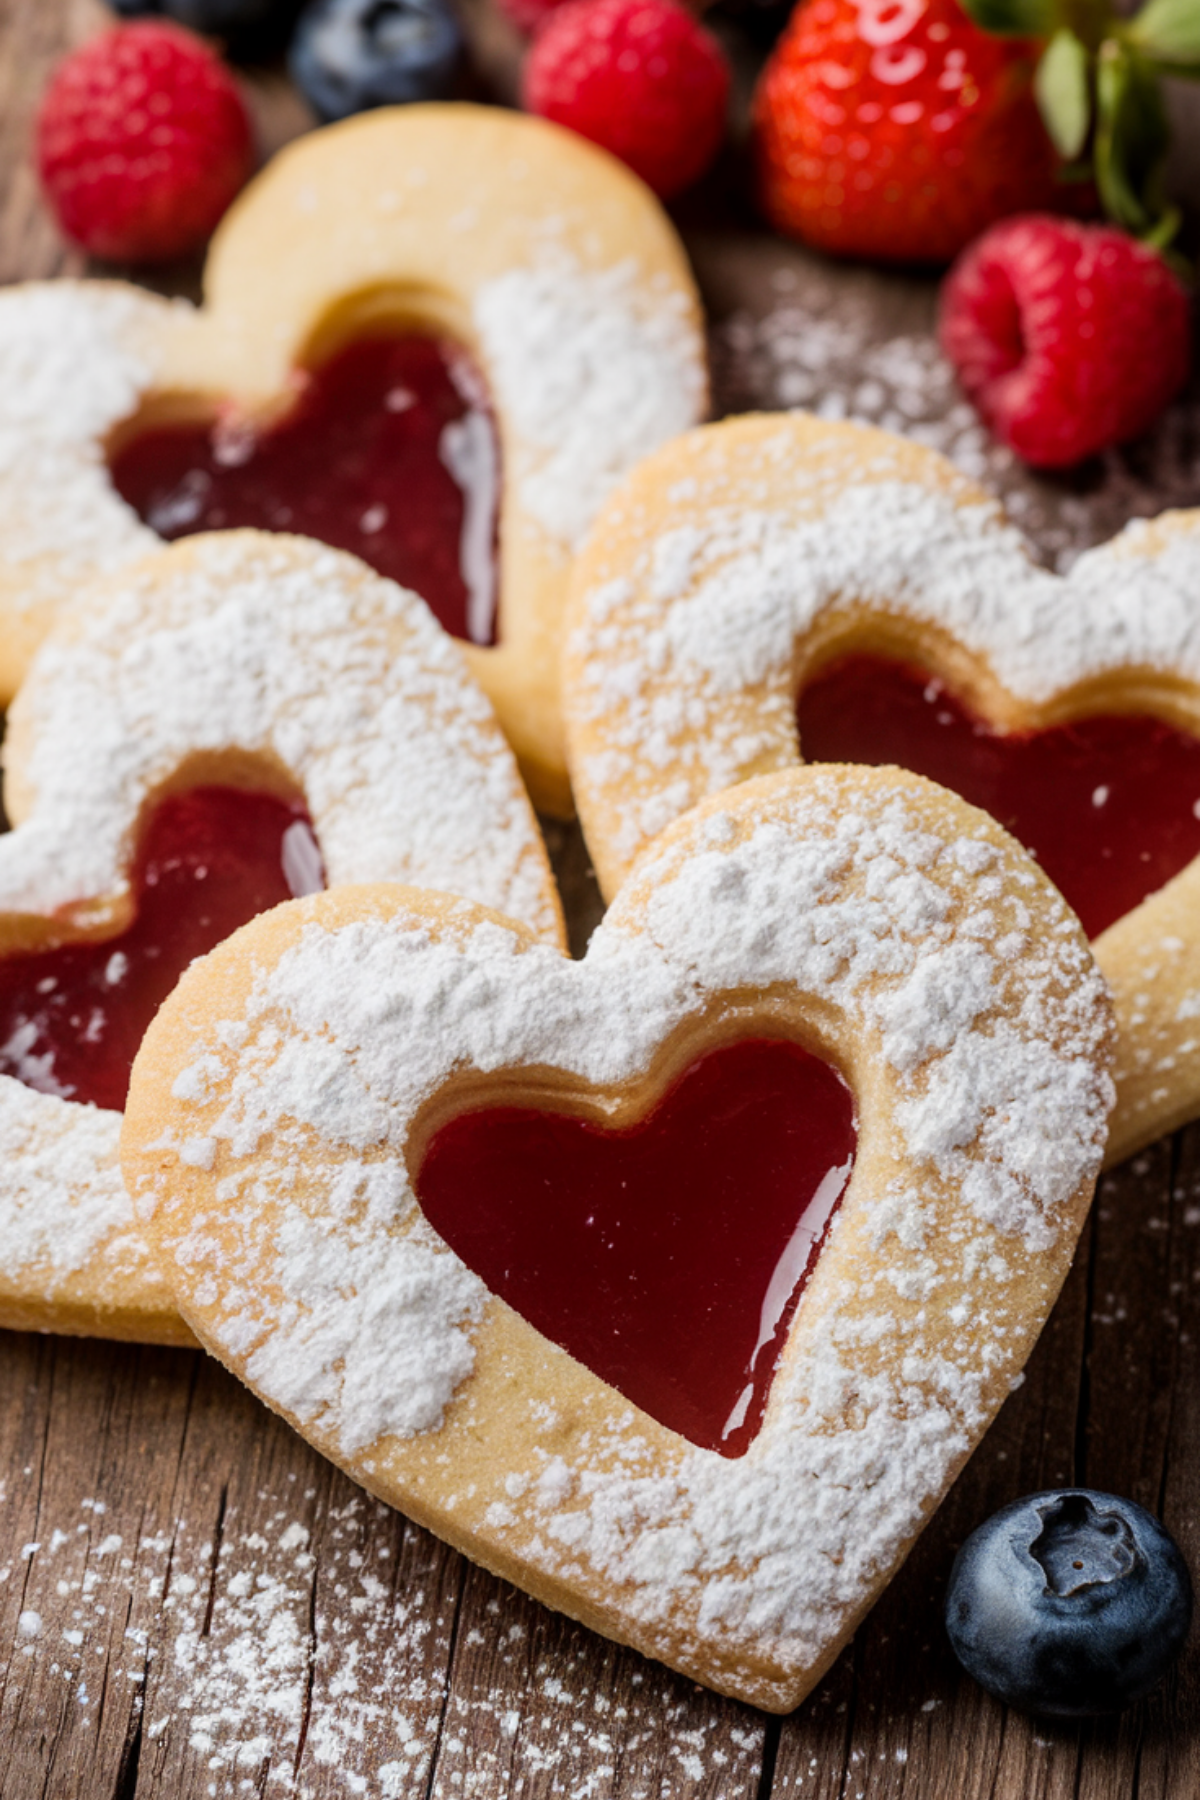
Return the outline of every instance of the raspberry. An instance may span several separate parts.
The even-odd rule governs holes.
[[[1087,226],[1033,213],[994,226],[958,260],[943,283],[939,332],[942,346],[967,393],[992,431],[1026,461],[1037,467],[1061,467],[1142,433],[1184,384],[1191,364],[1188,294],[1158,254],[1111,226]]]
[[[551,14],[535,39],[525,67],[523,95],[526,109],[573,129],[623,160],[663,198],[672,196],[697,178],[714,158],[724,135],[730,70],[718,45],[675,0],[569,0]]]
[[[175,25],[155,21],[118,27],[89,42],[61,63],[44,96],[37,123],[37,160],[43,185],[64,232],[92,254],[113,260],[162,261],[187,253],[202,244],[249,175],[253,158],[253,133],[234,81],[220,62],[197,38]]]

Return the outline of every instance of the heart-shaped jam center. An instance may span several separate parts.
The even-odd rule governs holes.
[[[73,942],[0,958],[0,1071],[42,1092],[117,1110],[124,1108],[132,1062],[151,1019],[191,960],[206,953],[255,915],[287,899],[325,886],[320,853],[305,808],[267,794],[223,787],[201,787],[166,797],[154,810],[142,834],[131,876],[136,915],[126,931],[101,941]]]
[[[928,776],[989,813],[1033,853],[1094,938],[1186,867],[1200,851],[1200,740],[1146,714],[1099,714],[1035,732],[1003,733],[974,715],[934,677],[910,665],[871,655],[855,655],[827,666],[805,687],[798,700],[799,739],[806,761],[893,764]]]
[[[379,572],[418,592],[450,633],[484,646],[495,641],[497,516],[500,470],[498,440],[482,376],[461,348],[426,335],[379,332],[354,339],[313,369],[296,373],[296,396],[283,418],[259,430],[237,417],[147,427],[118,446],[109,461],[113,486],[149,526],[167,540],[206,530],[246,527],[293,532],[354,552]]]
[[[852,1094],[826,1062],[790,1041],[750,1039],[710,1051],[690,1065],[644,1118],[617,1131],[569,1114],[506,1106],[462,1113],[434,1134],[418,1172],[417,1189],[422,1209],[437,1231],[496,1294],[536,1328],[662,1424],[699,1446],[731,1457],[743,1454],[760,1428],[772,1377],[797,1303],[850,1174],[856,1141]]]

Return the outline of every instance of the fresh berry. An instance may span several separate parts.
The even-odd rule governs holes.
[[[1147,428],[1186,381],[1190,363],[1190,308],[1186,291],[1157,253],[1110,226],[1085,226],[1038,214],[998,224],[963,254],[942,285],[940,341],[965,390],[992,431],[1026,461],[1038,467],[1060,467],[1138,435]]]
[[[64,231],[92,254],[112,260],[159,261],[183,255],[203,243],[249,175],[253,159],[253,140],[248,116],[232,78],[215,55],[194,37],[171,23],[146,21],[118,27],[89,42],[59,65],[43,99],[37,123],[37,158],[43,186]]]
[[[946,262],[991,223],[1010,213],[1061,205],[1056,156],[1031,91],[1037,48],[1025,41],[991,36],[972,23],[955,0],[803,0],[765,68],[755,99],[756,154],[763,207],[776,227],[832,252],[882,260]]]
[[[570,128],[618,156],[662,197],[670,197],[693,182],[713,160],[724,136],[730,71],[720,47],[675,0],[569,0],[552,14],[535,40],[525,66],[523,96],[526,109]]]
[[[1132,1501],[1080,1488],[1038,1493],[1008,1505],[979,1528],[962,1547],[953,1566],[946,1602],[946,1624],[954,1650],[967,1671],[996,1698],[1027,1712],[1069,1717],[1119,1710],[1150,1690],[1177,1656],[1189,1630],[1193,1595],[1187,1568],[1172,1538],[1153,1516]]]
[[[294,80],[323,120],[330,121],[378,106],[442,98],[450,91],[463,47],[461,30],[446,0],[314,0],[302,14],[289,52],[289,68]]]

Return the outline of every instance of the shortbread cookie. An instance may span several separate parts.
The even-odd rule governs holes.
[[[304,137],[279,154],[239,198],[212,240],[200,312],[112,283],[37,284],[0,295],[0,693],[12,695],[33,648],[80,580],[143,553],[155,540],[145,517],[165,536],[235,524],[285,528],[337,543],[420,592],[459,636],[523,763],[538,803],[569,812],[557,690],[562,600],[569,561],[610,488],[639,458],[704,415],[706,386],[699,305],[681,246],[655,198],[619,163],[570,132],[498,108],[435,104],[376,111]]]
[[[1022,538],[987,497],[941,458],[911,442],[864,427],[778,416],[739,419],[691,433],[644,463],[604,511],[573,579],[564,691],[573,782],[589,848],[608,895],[656,832],[709,792],[800,760],[894,762],[918,769],[990,809],[1032,849],[1086,922],[1115,998],[1120,1035],[1110,1159],[1115,1161],[1200,1111],[1200,650],[1200,510],[1129,526],[1115,541],[1080,558],[1065,580],[1034,565]]]
[[[138,1216],[184,1315],[205,1344],[356,1480],[539,1598],[719,1689],[774,1709],[792,1708],[827,1666],[896,1568],[1014,1382],[1064,1278],[1100,1162],[1111,1091],[1109,1003],[1080,929],[1056,891],[993,821],[932,784],[896,771],[840,769],[785,772],[713,798],[673,825],[632,874],[577,964],[476,905],[373,887],[304,899],[259,920],[189,971],[145,1037],[123,1126],[122,1163]]]
[[[474,895],[521,918],[537,938],[562,943],[559,905],[536,823],[491,709],[422,603],[344,553],[285,536],[238,532],[200,536],[152,555],[89,590],[43,645],[10,715],[4,794],[14,829],[0,839],[0,1303],[0,1324],[172,1342],[188,1337],[136,1234],[116,1161],[120,1106],[143,1020],[183,964],[265,904],[330,883],[396,880]]]

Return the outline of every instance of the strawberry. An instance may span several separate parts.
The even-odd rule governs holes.
[[[893,261],[945,262],[990,224],[1010,212],[1061,208],[1063,193],[1056,181],[1057,156],[1038,111],[1032,85],[1039,47],[1026,39],[993,37],[972,23],[955,0],[802,0],[764,71],[755,100],[757,160],[763,206],[777,227],[832,252]]]

